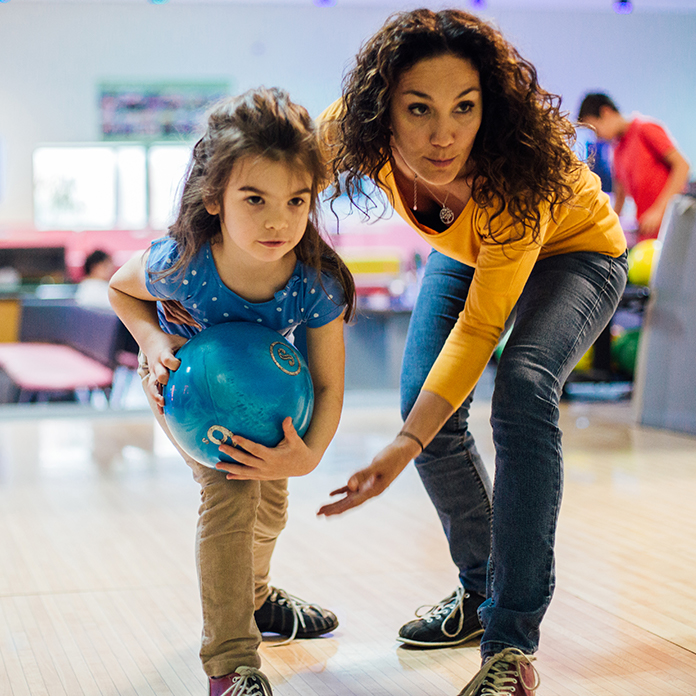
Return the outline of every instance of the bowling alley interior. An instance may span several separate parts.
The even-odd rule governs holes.
[[[565,480],[555,543],[555,587],[533,664],[540,678],[536,696],[681,696],[696,694],[696,128],[696,0],[469,0],[417,2],[394,0],[0,0],[0,696],[205,696],[210,686],[199,655],[203,622],[195,555],[200,486],[153,414],[138,373],[139,345],[109,304],[106,287],[112,274],[169,232],[193,149],[212,103],[260,86],[281,87],[315,119],[342,94],[343,81],[361,47],[394,12],[455,7],[490,21],[536,67],[542,88],[561,97],[561,109],[577,127],[574,149],[600,177],[603,192],[615,203],[614,149],[577,117],[584,94],[610,94],[627,120],[641,114],[660,123],[690,166],[687,184],[671,198],[653,239],[641,239],[636,202],[628,195],[619,216],[628,247],[628,284],[609,323],[563,384],[560,405]],[[290,477],[288,519],[271,560],[271,585],[335,613],[339,626],[318,638],[296,638],[264,632],[259,651],[262,669],[276,696],[457,696],[480,668],[479,639],[432,649],[398,642],[399,627],[433,608],[460,583],[441,522],[412,461],[385,492],[343,515],[323,517],[316,512],[402,430],[399,387],[408,328],[431,248],[389,205],[365,215],[343,195],[331,202],[327,193],[320,198],[321,233],[350,269],[356,285],[356,314],[345,326],[345,391],[338,429],[317,468],[307,475]],[[508,337],[504,333],[475,389],[468,425],[492,481],[497,463],[490,420],[497,367]]]

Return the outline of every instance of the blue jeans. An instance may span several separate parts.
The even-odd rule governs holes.
[[[498,364],[490,417],[496,454],[494,492],[491,506],[491,486],[466,424],[471,394],[414,463],[439,514],[462,584],[468,589],[483,593],[485,580],[487,599],[478,611],[484,627],[481,649],[484,658],[511,646],[530,654],[538,648],[540,624],[554,589],[554,538],[562,491],[562,456],[558,406],[563,385],[575,364],[590,347],[612,317],[626,283],[626,257],[613,258],[594,252],[579,252],[546,258],[536,264],[516,306],[513,329]],[[410,323],[401,378],[402,416],[407,416],[432,365],[466,301],[474,270],[437,252],[430,253],[420,293]]]

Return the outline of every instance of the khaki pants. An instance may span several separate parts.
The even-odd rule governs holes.
[[[262,605],[270,593],[269,584],[270,562],[275,543],[287,520],[287,479],[272,481],[229,481],[225,473],[200,464],[182,451],[174,440],[163,416],[159,412],[145,388],[151,407],[159,424],[192,470],[194,478],[202,487],[196,538],[196,557],[203,616],[202,644],[200,654],[204,670],[208,676],[222,676],[234,671],[240,666],[260,667],[260,659],[257,651],[261,637],[254,620],[254,611]],[[141,352],[138,372],[146,388],[149,371],[145,357]]]

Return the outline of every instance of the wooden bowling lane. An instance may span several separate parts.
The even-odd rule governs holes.
[[[197,487],[147,413],[69,415],[36,410],[1,418],[0,430],[0,696],[205,695],[206,689],[198,658],[200,612],[193,559],[193,538],[198,500]],[[563,405],[566,481],[558,535],[558,587],[542,630],[542,644],[536,664],[543,680],[537,696],[677,696],[696,693],[696,551],[696,438],[633,426],[629,403]],[[273,648],[274,640],[264,641],[261,655],[277,696],[455,696],[478,668],[476,646],[427,651],[399,648],[394,635],[420,604],[435,603],[455,589],[456,578],[438,521],[411,466],[382,497],[339,519],[318,520],[314,513],[329,493],[384,444],[400,425],[393,395],[350,395],[338,435],[318,471],[291,482],[291,518],[274,555],[273,581],[295,595],[333,608],[342,623],[333,636]],[[475,406],[471,425],[487,463],[492,462],[487,403]]]

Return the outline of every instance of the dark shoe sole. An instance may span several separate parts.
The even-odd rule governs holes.
[[[415,646],[423,648],[435,648],[450,647],[464,644],[472,641],[477,638],[480,638],[484,631],[482,628],[460,638],[437,642],[433,641],[420,641],[399,636],[397,637],[397,641],[410,646]]]
[[[321,629],[317,629],[313,631],[306,631],[298,632],[295,637],[297,639],[307,639],[316,638],[331,632],[335,630],[338,626],[340,622],[336,621],[335,623],[327,627]],[[262,634],[270,634],[287,637],[291,634],[289,633],[279,633],[275,631],[259,629]]]

